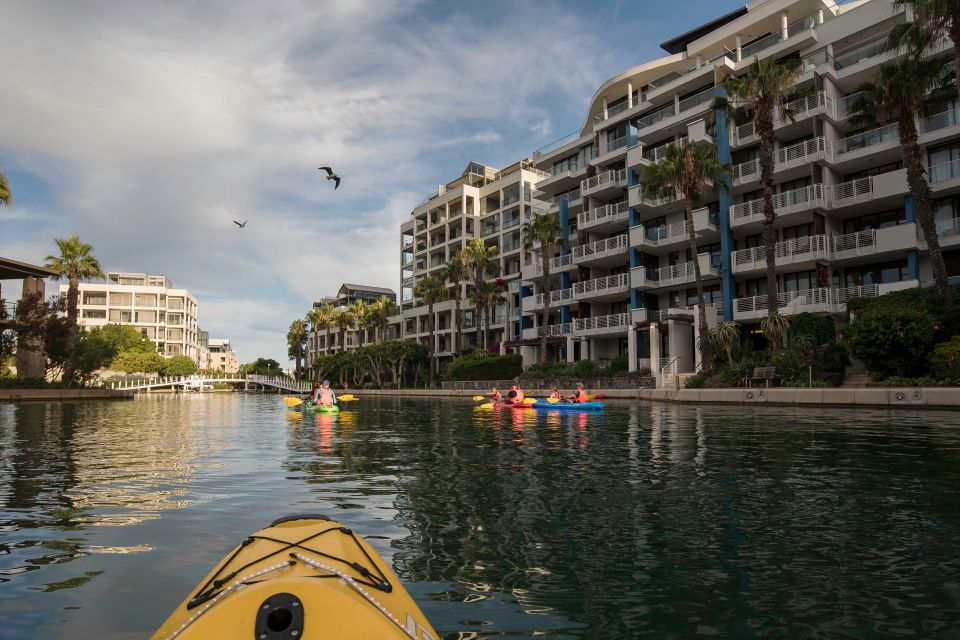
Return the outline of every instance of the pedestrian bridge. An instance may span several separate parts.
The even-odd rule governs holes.
[[[273,389],[295,393],[305,393],[310,392],[313,386],[310,382],[296,381],[285,376],[237,375],[224,374],[220,375],[203,375],[197,374],[188,376],[163,376],[159,377],[120,381],[109,381],[103,385],[108,388],[122,390],[145,391],[164,389],[182,389],[186,391],[195,391],[212,390],[213,383],[240,384],[247,388]]]

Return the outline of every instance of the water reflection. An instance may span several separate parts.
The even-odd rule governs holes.
[[[919,637],[950,637],[960,616],[960,544],[960,438],[953,414],[754,409],[611,403],[603,414],[531,410],[478,410],[464,402],[366,398],[336,415],[289,412],[276,397],[209,394],[203,397],[152,397],[124,403],[0,405],[0,624],[5,638],[48,637],[145,636],[233,543],[275,517],[294,511],[328,512],[362,532],[402,576],[437,628],[449,638],[550,635],[558,638],[815,636],[888,637],[909,632]],[[150,576],[150,592],[123,587],[129,576]],[[143,612],[117,621],[112,611]]]

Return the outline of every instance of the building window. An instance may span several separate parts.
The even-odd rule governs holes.
[[[531,193],[531,182],[524,181],[523,185],[524,189],[523,193],[524,201],[527,202],[531,201],[532,198]]]
[[[787,292],[796,291],[801,291],[816,288],[816,275],[815,271],[806,271],[802,272],[784,274],[783,279],[783,290]]]
[[[843,230],[845,234],[886,228],[895,226],[906,223],[905,208],[898,209],[866,215],[844,221],[843,226]],[[936,212],[938,203],[934,203],[934,209]]]
[[[555,162],[552,167],[552,175],[555,176],[567,171],[576,171],[579,167],[578,155],[574,154]]]
[[[845,276],[845,282],[847,287],[872,285],[902,281],[908,279],[907,259],[902,260],[850,268],[846,269]]]
[[[705,304],[719,303],[722,300],[721,295],[721,285],[712,285],[714,286],[704,287],[704,300]],[[697,293],[696,288],[689,288],[686,290],[687,306],[693,306],[697,305],[699,299]]]
[[[519,190],[520,186],[518,182],[508,186],[503,189],[503,201],[502,206],[507,206],[516,202],[519,200]]]

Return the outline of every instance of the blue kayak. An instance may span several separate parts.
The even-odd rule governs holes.
[[[581,403],[561,402],[551,403],[544,400],[539,400],[531,406],[538,409],[570,410],[583,411],[603,411],[605,404],[602,402],[587,402]]]

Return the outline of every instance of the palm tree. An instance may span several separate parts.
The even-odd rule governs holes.
[[[505,303],[505,298],[503,295],[503,283],[499,282],[484,282],[482,288],[484,303],[484,308],[486,319],[484,334],[484,341],[482,346],[485,351],[488,345],[491,328],[491,317],[497,305]]]
[[[13,195],[10,189],[6,175],[0,170],[0,204],[7,206],[13,205]]]
[[[78,307],[79,287],[80,281],[105,277],[98,261],[92,254],[92,246],[81,242],[77,234],[65,239],[54,239],[60,251],[60,256],[48,255],[45,266],[57,272],[55,279],[67,277],[69,282],[67,298],[68,335],[66,348],[67,356],[64,368],[63,378],[69,385],[74,383],[77,337],[79,328],[78,321]]]
[[[349,309],[343,308],[334,308],[330,322],[334,325],[338,327],[339,331],[338,335],[339,337],[340,351],[345,353],[346,349],[345,337],[347,329],[353,325],[354,318]]]
[[[416,285],[413,292],[428,308],[430,374],[431,384],[435,384],[436,378],[435,337],[435,327],[433,305],[444,298],[447,292],[443,281],[433,276],[425,276]]]
[[[298,319],[292,322],[288,330],[287,339],[288,347],[295,359],[295,379],[299,380],[301,377],[301,364],[304,344],[307,338],[307,325],[304,320]]]
[[[774,227],[775,215],[773,200],[773,176],[775,161],[774,118],[778,115],[783,119],[795,120],[795,115],[788,105],[788,100],[796,95],[796,73],[800,60],[782,63],[772,58],[761,59],[757,58],[748,68],[743,76],[729,76],[723,83],[727,96],[716,99],[714,106],[727,109],[733,116],[734,121],[740,121],[750,117],[761,140],[760,172],[763,195],[763,234],[766,259],[768,307],[770,313],[776,313],[778,306],[776,273],[775,266],[776,232]]]
[[[325,347],[327,352],[331,353],[330,336],[330,329],[334,324],[333,320],[336,309],[329,303],[325,303],[311,311],[312,317],[311,323],[317,331],[322,327],[326,329],[325,334]]]
[[[699,311],[698,330],[704,372],[709,372],[712,367],[712,358],[705,309],[705,299],[694,230],[693,209],[702,203],[709,182],[727,188],[723,174],[730,171],[730,166],[718,162],[715,147],[703,141],[693,143],[685,142],[667,147],[659,162],[647,168],[641,178],[641,187],[645,196],[652,199],[666,198],[673,199],[678,194],[682,197],[689,239],[689,251],[692,257]]]
[[[350,312],[356,324],[358,334],[362,333],[364,334],[360,340],[361,345],[366,342],[366,329],[369,325],[370,317],[370,309],[364,300],[358,299],[349,305]]]
[[[447,263],[442,273],[443,280],[451,285],[453,289],[452,294],[455,301],[455,315],[456,337],[454,348],[456,355],[462,351],[462,322],[460,288],[462,282],[468,278],[470,274],[464,261],[459,255],[454,255]]]
[[[477,328],[477,343],[485,345],[486,335],[481,342],[481,310],[486,302],[483,292],[483,285],[488,277],[496,277],[500,271],[500,266],[496,259],[498,252],[497,245],[487,246],[483,240],[478,238],[470,241],[461,252],[461,256],[471,276],[472,284],[472,297],[475,308],[475,324]]]
[[[398,312],[398,307],[387,295],[381,295],[371,306],[372,313],[371,313],[375,326],[375,342],[380,343],[383,339],[388,320],[392,316]]]
[[[786,335],[790,326],[790,317],[782,314],[778,312],[769,314],[761,320],[761,329],[767,340],[772,350],[777,350],[783,346],[783,339]]]
[[[563,243],[558,215],[548,213],[546,214],[534,213],[534,219],[524,223],[521,231],[522,235],[522,246],[525,257],[531,255],[535,246],[539,246],[542,274],[540,287],[544,297],[540,327],[540,343],[539,362],[547,362],[547,336],[546,329],[549,319],[551,289],[550,272],[550,263],[553,255]]]
[[[710,339],[715,347],[724,351],[727,356],[728,364],[733,362],[732,350],[739,337],[739,325],[734,321],[728,321],[724,322],[720,322],[710,329],[709,334]]]
[[[941,103],[955,92],[953,75],[946,73],[946,66],[951,61],[947,55],[925,58],[914,56],[905,56],[882,64],[873,83],[862,84],[860,97],[851,105],[852,122],[857,126],[898,123],[898,133],[906,166],[907,182],[915,205],[916,217],[928,247],[936,290],[942,300],[948,301],[951,296],[946,269],[937,234],[932,208],[932,196],[926,175],[927,171],[917,139],[916,119],[925,113],[929,105]]]
[[[896,25],[891,32],[889,39],[889,48],[905,50],[919,57],[925,46],[945,36],[949,38],[955,48],[953,57],[956,61],[960,52],[960,0],[895,0],[894,5],[912,7],[913,21]],[[960,88],[960,65],[953,65],[955,87]]]

